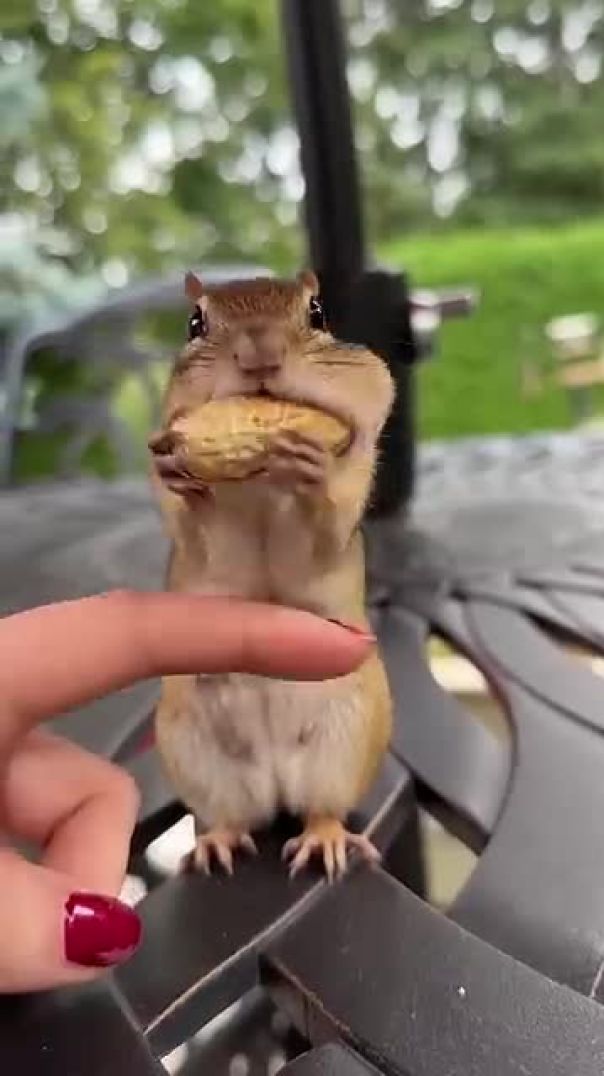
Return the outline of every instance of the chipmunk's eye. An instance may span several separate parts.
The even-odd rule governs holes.
[[[310,301],[309,308],[309,318],[310,326],[312,329],[321,331],[325,329],[325,315],[323,306],[319,298],[315,296],[313,296]]]
[[[191,316],[188,323],[188,336],[189,340],[193,340],[194,338],[206,336],[208,332],[208,324],[207,317],[198,306]]]

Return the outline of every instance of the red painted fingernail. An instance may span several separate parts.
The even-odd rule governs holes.
[[[117,899],[89,893],[78,892],[70,894],[65,906],[64,946],[67,962],[89,967],[107,967],[122,963],[134,953],[140,941],[142,930],[141,922],[136,912]]]
[[[375,641],[376,637],[373,633],[361,626],[354,625],[335,618],[327,618],[329,622],[334,624],[358,636],[366,639]]]

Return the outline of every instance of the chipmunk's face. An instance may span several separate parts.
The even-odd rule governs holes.
[[[316,406],[345,420],[358,440],[376,439],[388,415],[394,396],[393,382],[385,363],[377,356],[363,347],[340,343],[328,331],[318,293],[318,282],[313,273],[304,272],[291,282],[261,278],[205,288],[191,273],[187,276],[186,291],[195,307],[189,321],[189,340],[175,363],[174,376],[179,385],[179,404],[185,405],[188,394],[197,404],[207,400],[245,394],[252,395],[262,394]]]

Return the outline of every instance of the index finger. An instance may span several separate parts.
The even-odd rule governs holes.
[[[355,669],[368,653],[372,636],[359,634],[307,612],[262,603],[171,593],[125,591],[43,606],[10,616],[0,621],[0,694],[6,710],[0,721],[0,744],[39,721],[146,678],[183,673],[242,671],[281,678],[320,679],[340,676]]]

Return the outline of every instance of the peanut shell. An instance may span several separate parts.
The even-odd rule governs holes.
[[[179,418],[172,424],[172,429],[179,437],[178,457],[187,471],[202,481],[211,482],[246,478],[261,469],[269,446],[276,434],[285,431],[296,431],[313,437],[328,451],[336,455],[346,448],[350,439],[350,431],[342,421],[316,408],[262,396],[239,396],[209,402]]]

